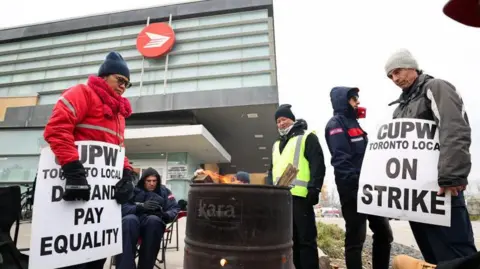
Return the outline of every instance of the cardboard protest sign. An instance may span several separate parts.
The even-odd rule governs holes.
[[[432,121],[413,119],[395,119],[380,126],[375,135],[370,137],[363,162],[360,179],[358,197],[358,212],[375,215],[443,226],[450,226],[451,207],[451,194],[437,195],[439,190],[438,179],[439,142],[437,125]]]
[[[42,149],[39,163],[32,221],[29,266],[31,268],[56,268],[79,264],[115,255],[122,252],[121,207],[113,198],[115,185],[122,177],[125,152],[124,148],[108,143],[93,141],[81,141],[75,143],[78,148],[80,160],[87,171],[87,179],[91,187],[91,201],[66,201],[62,199],[65,183],[60,177],[62,168],[57,164],[55,156],[49,147]]]

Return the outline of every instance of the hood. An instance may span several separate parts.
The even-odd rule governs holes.
[[[354,87],[335,87],[331,90],[330,95],[331,100],[333,111],[334,109],[334,114],[341,114],[347,116],[347,117],[356,118],[356,114],[355,110],[348,102],[348,93],[351,91],[359,91],[359,89]]]
[[[144,182],[146,178],[153,175],[154,176],[156,176],[158,183],[155,190],[159,190],[162,182],[161,181],[161,177],[159,173],[154,169],[150,167],[144,170],[143,169],[142,175],[140,179],[137,184],[137,187],[143,189],[141,190],[145,190],[144,186]]]

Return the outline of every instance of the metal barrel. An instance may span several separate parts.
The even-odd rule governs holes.
[[[263,185],[235,184],[192,184],[188,196],[188,212],[185,243],[184,269],[241,269],[293,269],[292,242],[293,225],[292,216],[292,198],[289,188]]]

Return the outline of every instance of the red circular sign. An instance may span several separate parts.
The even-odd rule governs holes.
[[[149,25],[142,30],[137,37],[136,44],[137,49],[144,57],[154,58],[162,56],[167,53],[171,50],[175,42],[175,34],[172,28],[168,24],[164,23],[154,23]]]

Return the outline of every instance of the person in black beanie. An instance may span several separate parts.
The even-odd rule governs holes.
[[[317,136],[314,131],[307,131],[307,122],[301,118],[297,120],[291,109],[292,105],[284,104],[277,109],[274,116],[280,136],[273,145],[272,156],[272,162],[268,172],[267,181],[271,184],[275,185],[289,163],[299,169],[297,176],[293,183],[291,191],[293,198],[293,260],[296,269],[319,269],[319,264],[317,245],[317,234],[314,207],[319,201],[319,195],[323,184],[325,173],[325,166],[323,152]]]
[[[128,99],[121,96],[131,85],[129,68],[121,55],[116,52],[109,52],[99,69],[98,75],[89,77],[87,83],[74,86],[65,91],[54,106],[51,117],[46,125],[44,132],[44,138],[60,163],[65,181],[63,200],[68,201],[90,201],[91,187],[87,179],[86,170],[79,159],[79,154],[75,142],[88,140],[105,142],[123,147],[124,139],[125,119],[133,113]],[[123,178],[115,185],[115,199],[120,204],[126,203],[133,195],[133,178],[132,167],[125,156],[123,174]],[[103,268],[106,258],[84,264],[67,267],[77,269],[84,268],[95,269]]]

